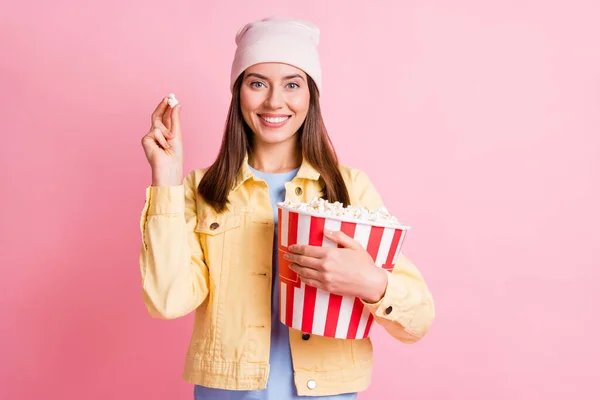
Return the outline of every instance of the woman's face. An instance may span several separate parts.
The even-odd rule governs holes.
[[[253,131],[255,143],[274,144],[295,140],[295,135],[305,120],[309,107],[310,97],[306,73],[297,68],[283,63],[261,63],[250,67],[245,71],[240,93],[240,101],[242,113],[245,121]]]

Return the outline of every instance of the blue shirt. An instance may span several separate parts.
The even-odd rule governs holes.
[[[267,182],[275,223],[273,253],[273,279],[270,356],[270,371],[266,389],[257,391],[236,391],[208,388],[196,385],[194,389],[194,400],[212,399],[217,400],[283,400],[302,399],[327,400],[356,400],[357,394],[345,394],[333,396],[309,397],[302,397],[297,395],[293,374],[293,369],[289,338],[289,328],[279,321],[279,288],[278,281],[277,230],[278,220],[277,203],[285,200],[285,184],[293,179],[299,169],[284,173],[264,173],[249,167],[254,175]]]

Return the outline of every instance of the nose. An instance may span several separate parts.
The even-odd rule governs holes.
[[[284,102],[283,95],[282,91],[278,88],[277,87],[273,87],[269,92],[269,93],[265,101],[265,106],[269,108],[270,109],[279,109],[283,107]]]

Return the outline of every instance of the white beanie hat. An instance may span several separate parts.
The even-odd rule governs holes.
[[[246,69],[255,64],[267,62],[276,62],[288,64],[301,69],[315,81],[317,87],[321,92],[321,74],[320,59],[317,48],[319,41],[320,31],[318,27],[306,21],[295,19],[276,17],[272,17],[257,21],[251,22],[239,30],[236,36],[237,47],[232,67],[230,88],[232,92],[236,80]]]

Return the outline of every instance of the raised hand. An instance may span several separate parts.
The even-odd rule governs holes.
[[[180,112],[181,106],[179,104],[172,108],[168,105],[168,98],[164,97],[152,114],[151,119],[151,125],[149,131],[142,139],[142,145],[147,159],[152,169],[152,182],[153,186],[176,186],[181,184],[183,179],[183,146],[180,119]]]

